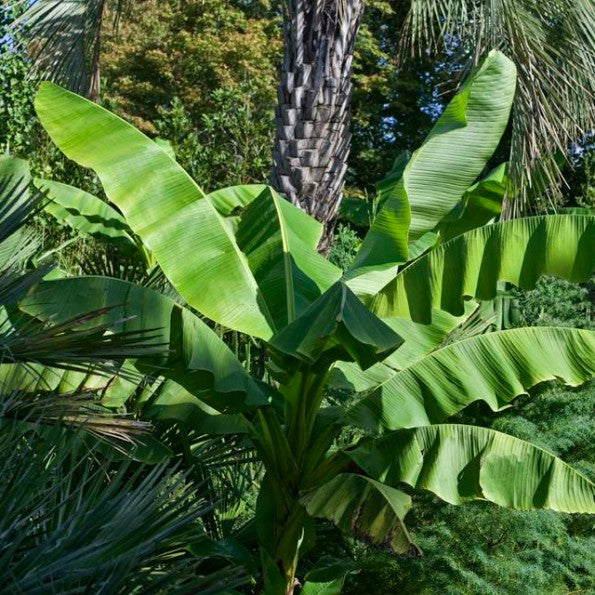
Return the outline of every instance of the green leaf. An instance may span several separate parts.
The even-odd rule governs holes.
[[[326,582],[320,582],[306,581],[300,591],[300,595],[339,595],[342,591],[345,581],[345,576]]]
[[[409,244],[413,243],[427,232],[434,230],[438,223],[449,213],[480,174],[497,147],[508,123],[516,88],[516,69],[513,62],[500,52],[492,51],[480,67],[467,81],[444,111],[419,151],[414,154],[404,174],[405,186],[411,210],[411,225],[409,229]]]
[[[228,327],[264,338],[273,334],[273,323],[245,257],[237,246],[229,227],[210,201],[184,170],[158,145],[126,122],[93,103],[46,81],[41,86],[34,103],[40,120],[54,142],[70,158],[97,173],[109,198],[122,212],[131,228],[153,253],[167,277],[188,303],[210,318]]]
[[[222,414],[202,401],[179,385],[171,380],[165,380],[158,388],[155,395],[150,399],[150,403],[143,409],[143,413],[146,417],[161,421],[175,421],[183,424],[187,428],[202,434],[210,435],[245,434],[251,432],[251,425],[242,414]]]
[[[405,168],[402,176],[390,191],[389,196],[364,240],[348,277],[353,278],[372,269],[386,269],[408,260],[408,247],[427,233],[433,231],[441,221],[458,203],[467,189],[476,179],[495,150],[508,122],[516,84],[516,70],[514,64],[500,52],[492,51],[478,70],[470,77],[445,110],[422,145],[413,155]]]
[[[231,351],[210,328],[191,312],[160,293],[125,281],[103,277],[84,277],[41,282],[20,305],[21,309],[28,314],[46,321],[50,319],[57,323],[88,312],[106,308],[110,309],[102,316],[93,319],[92,324],[111,323],[115,331],[128,331],[147,330],[156,343],[164,343],[164,351],[170,351],[161,357],[137,362],[136,367],[144,373],[155,375],[160,374],[177,382],[190,392],[195,394],[217,410],[231,412],[265,404],[267,399],[260,390]]]
[[[274,336],[270,343],[274,350],[310,364],[319,363],[323,365],[340,359],[357,362],[364,369],[383,359],[395,350],[404,341],[392,329],[369,312],[352,292],[341,282],[337,282],[296,320]]]
[[[386,177],[376,184],[378,206],[382,207],[386,201],[393,197],[398,190],[398,186],[401,180],[406,167],[411,159],[412,155],[410,151],[405,150],[399,153]]]
[[[169,140],[157,137],[159,138],[154,138],[154,142],[166,153],[173,159],[176,159],[175,151],[172,144]]]
[[[341,201],[340,210],[340,217],[357,226],[368,229],[370,227],[377,212],[392,194],[403,173],[404,169],[411,157],[410,151],[402,151],[395,160],[390,171],[385,178],[376,184],[377,193],[374,205],[366,200],[345,198]]]
[[[507,189],[507,178],[508,164],[504,163],[500,165],[466,191],[461,202],[443,219],[439,226],[441,241],[447,241],[468,231],[482,226],[499,216]]]
[[[378,316],[384,318],[394,317],[409,318],[417,322],[430,323],[433,308],[446,310],[454,315],[464,314],[464,299],[490,300],[496,297],[498,281],[506,281],[525,289],[532,289],[541,275],[552,275],[576,282],[588,280],[595,265],[595,217],[575,215],[550,215],[506,221],[474,230],[461,235],[423,256],[401,272],[374,297],[368,307]]]
[[[29,166],[27,161],[7,156],[0,156],[0,201],[4,202],[13,197],[19,197],[18,203],[26,202],[28,196],[28,188],[31,181],[31,176]]]
[[[120,408],[136,393],[142,375],[126,361],[118,375],[110,375],[93,370],[92,366],[89,366],[90,371],[68,370],[40,364],[28,363],[4,364],[0,365],[0,384],[5,391],[21,391],[30,393],[51,392],[58,394],[76,394],[92,392],[100,399],[101,405],[111,408]]]
[[[129,448],[124,445],[124,449],[128,451],[128,455],[138,461],[147,464],[157,464],[164,463],[173,456],[173,451],[167,446],[151,435],[144,435],[136,438],[136,444]]]
[[[583,383],[595,375],[595,332],[568,328],[535,327],[499,331],[469,338],[446,346],[417,361],[400,372],[395,372],[369,395],[358,402],[345,415],[347,422],[375,430],[392,430],[442,422],[476,400],[483,400],[496,412],[515,398],[540,382],[557,379],[574,386]]]
[[[286,582],[278,566],[272,556],[262,547],[260,548],[261,558],[261,565],[264,584],[264,595],[280,595],[286,591]]]
[[[304,579],[313,583],[331,583],[337,579],[345,577],[350,572],[356,571],[357,567],[356,563],[352,559],[346,558],[336,558],[329,556],[321,556],[305,574]]]
[[[346,473],[341,473],[325,484],[303,496],[301,500],[310,516],[328,518],[341,529],[377,546],[388,546],[396,553],[406,553],[412,549],[412,543],[404,523],[404,518],[411,507],[411,498],[403,492],[361,475]]]
[[[374,388],[390,379],[394,373],[395,370],[383,362],[378,362],[366,370],[362,370],[359,365],[353,362],[339,361],[334,366],[329,376],[328,385],[332,388],[356,392],[363,392]]]
[[[137,251],[137,247],[132,237],[132,232],[123,216],[108,204],[100,199],[82,190],[62,183],[36,178],[34,184],[52,200],[45,205],[44,210],[61,223],[80,233],[117,243],[125,249]]]
[[[240,216],[236,232],[237,244],[245,255],[277,328],[282,329],[296,318],[326,290],[341,277],[342,272],[319,254],[316,250],[314,242],[318,241],[322,227],[317,221],[284,199],[280,199],[273,189],[266,187],[261,194],[253,200]]]
[[[466,322],[476,311],[478,307],[475,302],[470,301],[465,303],[465,310],[461,316],[454,316],[442,310],[433,310],[432,315],[432,323],[428,325],[416,323],[408,319],[398,318],[388,318],[383,321],[404,339],[405,343],[396,351],[386,358],[384,362],[395,370],[402,370],[441,346],[458,327]]]
[[[27,256],[27,245],[31,245],[31,239],[27,233],[22,227],[26,219],[35,209],[35,201],[31,200],[30,186],[31,176],[28,163],[23,160],[0,155],[0,271],[4,270],[18,264]]]
[[[35,101],[39,117],[52,138],[66,155],[97,172],[108,196],[123,212],[129,225],[153,253],[167,277],[186,301],[202,313],[225,326],[268,339],[276,328],[284,326],[341,276],[341,272],[318,254],[314,248],[322,230],[320,224],[285,201],[281,201],[271,188],[257,186],[227,188],[206,197],[192,180],[162,148],[131,126],[93,103],[50,84],[43,84]],[[237,207],[244,208],[238,219],[232,216]],[[221,214],[232,215],[226,221]]]
[[[595,485],[552,454],[517,438],[487,428],[448,424],[401,430],[378,439],[366,442],[354,450],[346,452],[359,466],[377,480],[392,485],[403,482],[417,489],[429,490],[452,505],[476,499],[487,500],[506,507],[520,509],[550,509],[562,512],[579,513],[595,513]]]
[[[419,324],[406,319],[383,319],[385,323],[404,339],[404,344],[382,361],[364,371],[355,363],[349,362],[337,362],[333,369],[329,378],[329,384],[334,387],[359,392],[365,391],[376,387],[393,376],[396,370],[401,370],[438,348],[452,331],[466,320],[476,310],[476,305],[468,301],[465,314],[461,317],[455,317],[443,311],[435,310],[432,317],[432,324],[428,325]]]
[[[268,187],[263,184],[255,184],[251,185],[243,185],[228,187],[211,192],[207,197],[220,214],[228,218],[232,213],[238,209],[242,209],[248,205]]]

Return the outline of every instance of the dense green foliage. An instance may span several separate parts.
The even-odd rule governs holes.
[[[150,134],[162,136],[172,142],[178,159],[185,169],[207,189],[241,183],[261,182],[268,175],[272,137],[272,118],[275,95],[276,69],[280,51],[279,20],[273,8],[265,11],[254,2],[195,2],[152,1],[132,6],[130,18],[122,19],[117,33],[113,34],[110,19],[106,25],[107,38],[103,57],[106,104]]]
[[[7,34],[8,28],[14,16],[10,10],[3,10],[0,14],[0,153],[13,152],[17,154],[28,150],[35,124],[33,108],[34,86],[28,79],[29,68],[26,57],[20,52],[14,51],[12,42]]]
[[[265,186],[238,186],[206,194],[171,156],[171,147],[154,141],[104,109],[53,84],[43,83],[36,97],[36,112],[54,142],[68,157],[96,172],[110,201],[126,219],[103,220],[104,235],[116,224],[161,268],[186,304],[180,305],[149,289],[108,278],[59,279],[40,283],[18,307],[39,321],[58,316],[59,321],[80,315],[83,303],[108,310],[102,319],[128,333],[157,328],[169,355],[131,363],[138,372],[160,374],[162,383],[147,380],[152,396],[137,404],[136,412],[202,432],[244,436],[265,471],[259,487],[254,520],[265,592],[293,592],[302,557],[315,538],[318,518],[329,519],[342,529],[401,553],[419,550],[404,524],[413,501],[402,485],[430,491],[452,505],[479,499],[518,509],[547,509],[575,513],[593,512],[595,485],[552,454],[526,441],[489,428],[463,423],[443,423],[479,399],[497,411],[541,381],[558,378],[573,387],[593,377],[593,332],[577,329],[523,328],[478,334],[466,326],[474,309],[481,323],[482,309],[465,307],[463,299],[496,299],[501,280],[529,290],[544,273],[580,282],[593,274],[592,254],[583,249],[592,241],[593,219],[589,213],[551,215],[496,223],[478,214],[475,204],[490,183],[474,184],[505,131],[515,90],[516,69],[504,55],[493,51],[452,99],[422,145],[383,188],[385,200],[347,272],[331,264],[316,252],[323,226]],[[189,307],[221,325],[264,341],[270,358],[262,372],[251,378],[243,363]],[[306,590],[342,585],[348,568],[337,562],[334,572],[306,575]],[[325,392],[336,386],[364,393],[329,410],[325,406]],[[166,438],[159,450],[193,459],[194,444],[182,448]],[[370,430],[379,436],[356,435],[345,444],[343,430],[350,427]],[[80,214],[95,199],[79,194]],[[201,419],[206,407],[211,409],[206,425]],[[89,221],[82,217],[77,224],[86,229]],[[440,193],[427,192],[442,183]],[[453,232],[453,221],[465,232]]]
[[[112,588],[221,592],[224,587],[278,593],[305,576],[305,593],[371,590],[380,593],[515,593],[521,582],[529,594],[595,590],[594,516],[502,509],[486,501],[455,508],[422,490],[429,489],[451,503],[483,498],[519,507],[591,512],[595,476],[594,385],[571,388],[592,376],[592,334],[557,327],[593,330],[593,282],[574,285],[543,273],[583,282],[591,275],[592,214],[566,214],[498,223],[507,171],[504,165],[486,174],[508,141],[506,126],[514,89],[514,70],[503,56],[494,53],[426,136],[451,92],[439,97],[436,87],[454,75],[452,68],[425,56],[415,64],[396,61],[397,31],[405,12],[394,3],[370,0],[354,61],[354,136],[348,195],[372,198],[339,225],[328,263],[315,252],[319,226],[264,186],[219,187],[265,181],[268,175],[277,61],[280,53],[279,16],[272,1],[149,1],[132,5],[114,33],[111,12],[104,22],[102,103],[148,134],[144,136],[92,104],[47,84],[37,96],[38,114],[62,155],[35,118],[29,60],[3,35],[10,16],[0,23],[0,150],[29,159],[36,186],[52,200],[31,228],[43,234],[43,250],[32,246],[20,266],[27,269],[53,261],[60,267],[19,302],[19,316],[46,326],[98,311],[103,330],[152,333],[164,348],[150,359],[119,351],[123,375],[72,374],[36,358],[34,390],[19,376],[9,381],[37,403],[54,396],[86,397],[85,406],[104,415],[91,431],[113,419],[144,428],[124,449],[129,462],[115,461],[109,428],[97,453],[67,432],[56,438],[44,425],[68,425],[63,418],[43,419],[20,433],[0,432],[0,468],[14,476],[36,454],[25,481],[7,483],[0,502],[19,501],[0,529],[6,544],[15,543],[20,527],[62,497],[58,513],[41,526],[30,525],[24,546],[3,559],[15,572],[14,589],[31,589],[33,565],[39,583],[63,591],[95,587],[109,575]],[[511,289],[517,331],[502,331],[495,319],[462,298],[492,299],[503,290],[502,279],[534,290]],[[572,194],[576,205],[592,206],[592,153],[585,152]],[[116,534],[105,518],[124,519],[134,512],[135,522]],[[0,417],[13,415],[13,401],[0,391]],[[329,521],[363,540],[353,541],[329,529]],[[585,476],[579,476],[530,442],[565,460]],[[417,149],[412,159],[393,160],[398,149]],[[367,439],[371,428],[383,434],[375,443]],[[91,333],[86,317],[73,327]],[[83,561],[61,564],[76,551]],[[557,375],[559,384],[533,386]],[[86,504],[74,511],[68,502],[78,499]],[[527,473],[512,473],[510,460]]]

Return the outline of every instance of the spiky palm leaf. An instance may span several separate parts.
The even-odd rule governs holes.
[[[172,452],[149,435],[153,425],[128,414],[115,414],[97,398],[126,377],[120,368],[125,359],[164,354],[167,350],[151,340],[151,331],[114,331],[114,326],[125,322],[108,308],[82,312],[65,320],[40,323],[11,307],[48,273],[48,267],[33,270],[29,264],[38,244],[25,226],[44,204],[45,196],[30,187],[28,168],[23,161],[3,157],[0,162],[0,471],[4,479],[0,488],[0,561],[3,577],[1,592],[70,592],[107,589],[111,592],[172,588],[194,592],[219,592],[245,582],[245,573],[223,560],[214,564],[212,557],[225,555],[204,531],[215,500],[204,484],[170,466],[144,468],[131,461],[130,456],[151,463],[160,461]],[[71,389],[65,377],[77,382]]]
[[[109,313],[110,308],[81,313],[60,322],[41,323],[23,315],[13,305],[47,274],[51,267],[30,268],[30,261],[38,246],[36,235],[27,229],[27,224],[43,207],[47,197],[32,186],[28,166],[24,161],[3,156],[0,160],[0,361],[3,371],[9,368],[19,368],[19,373],[39,374],[40,365],[63,370],[76,370],[95,374],[108,380],[109,376],[118,375],[123,361],[131,357],[163,354],[166,349],[156,341],[150,332],[126,331],[114,332],[114,326],[99,319]],[[146,435],[150,426],[130,418],[115,416],[104,408],[97,407],[94,391],[84,391],[70,390],[68,394],[55,395],[50,391],[35,391],[33,395],[24,396],[12,391],[10,377],[3,373],[0,382],[0,392],[10,396],[10,407],[3,409],[2,417],[24,421],[43,421],[44,425],[84,427],[88,433],[116,443],[117,448],[135,449],[139,432]]]
[[[4,479],[0,488],[0,564],[3,570],[2,592],[74,592],[80,589],[106,589],[115,593],[164,587],[204,592],[216,592],[241,584],[245,578],[242,572],[225,564],[215,573],[200,570],[206,554],[194,555],[189,552],[190,547],[206,553],[215,549],[202,528],[201,519],[212,505],[204,498],[204,492],[188,482],[184,475],[160,466],[148,469],[127,463],[99,462],[98,453],[90,449],[80,435],[58,431],[49,434],[38,424],[25,425],[3,421],[0,436],[0,469]]]
[[[16,2],[22,13],[16,24],[19,30],[25,31],[29,50],[33,58],[36,70],[42,78],[50,77],[82,94],[97,99],[99,94],[99,60],[102,22],[104,13],[105,0],[37,0],[33,2],[23,1]]]

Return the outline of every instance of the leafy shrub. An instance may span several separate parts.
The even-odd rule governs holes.
[[[238,87],[223,87],[211,92],[211,109],[202,113],[199,124],[195,125],[191,115],[181,99],[175,97],[169,106],[159,108],[160,119],[154,123],[160,136],[171,141],[174,147],[177,160],[203,188],[210,190],[220,187],[248,183],[260,183],[268,177],[270,166],[270,149],[272,141],[272,107],[266,104],[262,105],[257,88],[249,83],[243,83]]]
[[[329,260],[342,269],[346,270],[350,267],[354,260],[361,243],[361,240],[354,229],[348,225],[339,223],[336,229],[329,255]]]
[[[525,292],[515,290],[524,326],[566,326],[578,328],[595,329],[595,324],[593,317],[593,295],[595,295],[595,285],[593,281],[584,285],[572,285],[565,281],[554,278],[543,278],[537,283],[537,287],[532,291]]]

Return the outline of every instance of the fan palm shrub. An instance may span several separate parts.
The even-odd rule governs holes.
[[[292,593],[300,580],[299,559],[314,544],[317,518],[330,519],[340,527],[397,552],[417,551],[404,523],[412,501],[405,486],[432,492],[453,505],[479,499],[518,509],[543,508],[568,512],[595,512],[595,485],[549,452],[520,439],[486,428],[448,423],[448,418],[479,399],[497,411],[538,383],[556,378],[575,386],[593,377],[595,336],[588,330],[544,327],[487,332],[492,326],[478,323],[477,303],[497,299],[500,281],[531,289],[542,274],[578,281],[589,279],[593,268],[595,218],[590,213],[549,215],[494,223],[493,205],[487,210],[478,179],[507,126],[515,90],[516,68],[504,55],[493,51],[450,103],[422,146],[408,159],[401,160],[384,189],[384,202],[348,271],[342,271],[316,252],[323,226],[264,185],[231,187],[206,195],[164,148],[96,104],[48,82],[42,85],[36,99],[37,115],[55,143],[68,157],[97,172],[107,196],[156,261],[186,304],[182,304],[143,286],[105,277],[60,279],[40,282],[18,306],[34,319],[63,321],[77,315],[84,307],[109,308],[102,320],[125,332],[153,328],[170,348],[163,356],[130,362],[139,372],[162,377],[164,388],[133,402],[147,417],[176,423],[180,429],[243,436],[266,471],[259,488],[254,525],[259,541],[262,586],[267,593]],[[213,326],[251,336],[268,362],[253,375],[219,337]],[[316,569],[305,577],[304,592],[330,585],[338,588],[344,579],[336,565]],[[347,389],[347,398],[328,400],[329,389]]]
[[[134,384],[134,378],[125,374],[121,367],[126,358],[154,356],[164,351],[150,332],[119,332],[103,320],[107,310],[94,311],[84,307],[76,318],[42,323],[23,316],[15,306],[39,280],[53,274],[51,266],[31,267],[38,250],[36,234],[27,224],[46,204],[48,195],[33,188],[26,162],[2,156],[0,164],[0,469],[3,479],[0,489],[0,561],[3,593],[70,592],[89,589],[115,592],[172,587],[213,592],[245,582],[245,573],[223,562],[213,565],[216,544],[207,537],[203,524],[214,504],[205,486],[194,482],[174,464],[146,467],[124,457],[128,452],[147,461],[155,457],[150,424],[111,412],[105,401]]]

